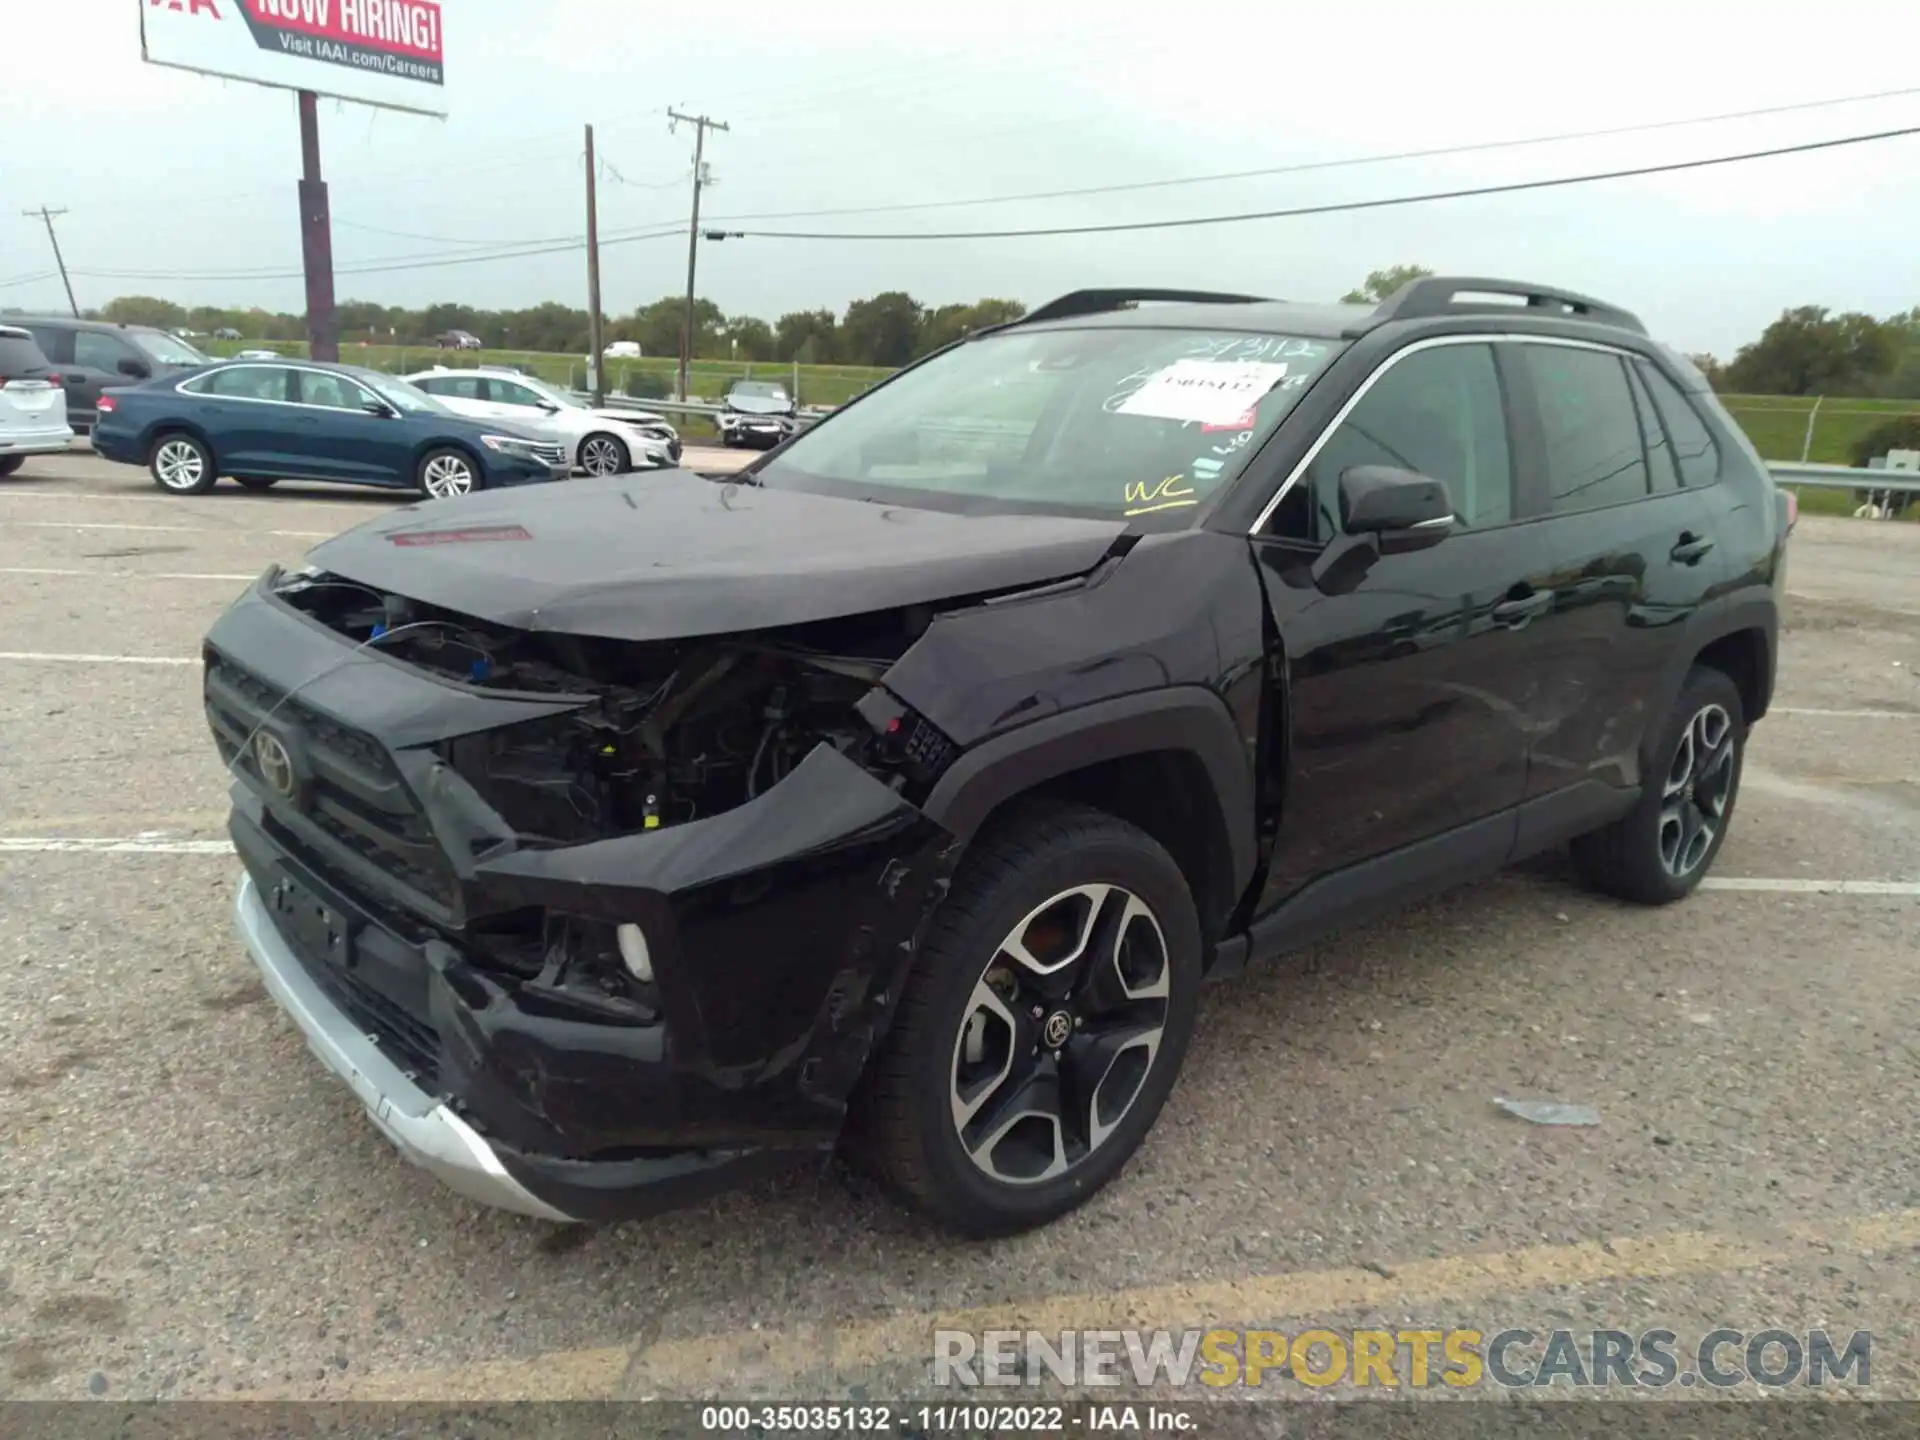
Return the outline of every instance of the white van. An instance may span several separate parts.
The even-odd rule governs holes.
[[[0,325],[0,477],[15,473],[30,455],[66,452],[74,434],[68,422],[64,385],[29,331],[15,326]]]

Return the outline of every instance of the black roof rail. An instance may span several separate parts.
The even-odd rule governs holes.
[[[1268,298],[1251,295],[1171,289],[1131,289],[1089,289],[1072,292],[1042,306],[1023,317],[1019,324],[1034,323],[1114,311],[1140,301],[1235,304],[1265,303]]]
[[[1526,309],[1551,311],[1562,316],[1615,326],[1643,335],[1648,333],[1643,323],[1631,313],[1591,297],[1550,287],[1493,278],[1436,276],[1413,280],[1389,296],[1374,309],[1373,318],[1376,322],[1457,315],[1512,312],[1514,305],[1455,299],[1459,296],[1492,295],[1524,298]]]

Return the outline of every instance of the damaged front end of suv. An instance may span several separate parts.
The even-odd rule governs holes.
[[[958,751],[953,741],[887,689],[884,679],[937,613],[908,593],[1052,579],[1098,561],[1117,527],[1075,521],[1012,561],[1000,541],[951,565],[905,552],[860,587],[828,553],[751,580],[725,576],[719,556],[682,556],[664,590],[657,561],[586,586],[569,575],[614,510],[660,521],[713,509],[792,531],[778,497],[672,475],[633,489],[586,484],[533,519],[489,526],[484,498],[462,505],[462,529],[410,509],[321,546],[307,571],[269,571],[218,620],[205,641],[204,702],[219,752],[233,779],[231,832],[244,867],[239,926],[274,995],[401,1150],[473,1199],[552,1219],[611,1219],[650,1213],[829,1149],[960,846],[919,807]],[[699,599],[704,574],[730,598]]]

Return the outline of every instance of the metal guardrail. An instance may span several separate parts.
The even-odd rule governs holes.
[[[724,407],[717,403],[668,399],[648,399],[612,393],[608,393],[602,402],[602,408],[704,416],[718,415]],[[798,413],[802,419],[818,419],[831,411],[827,408],[802,405]],[[572,389],[571,394],[585,403],[593,402],[590,393]]]
[[[1769,462],[1768,468],[1777,484],[1854,491],[1877,491],[1920,495],[1920,473],[1885,469],[1871,469],[1798,462]]]

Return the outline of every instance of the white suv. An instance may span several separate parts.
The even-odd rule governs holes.
[[[436,367],[404,378],[457,413],[480,418],[508,420],[558,438],[567,444],[577,467],[592,475],[616,474],[635,468],[670,468],[678,464],[682,445],[676,429],[656,414],[616,409],[595,409],[563,388],[515,371],[493,367],[467,368]]]
[[[74,436],[68,420],[64,386],[30,332],[15,326],[0,325],[0,476],[10,475],[21,467],[28,455],[65,452]]]

